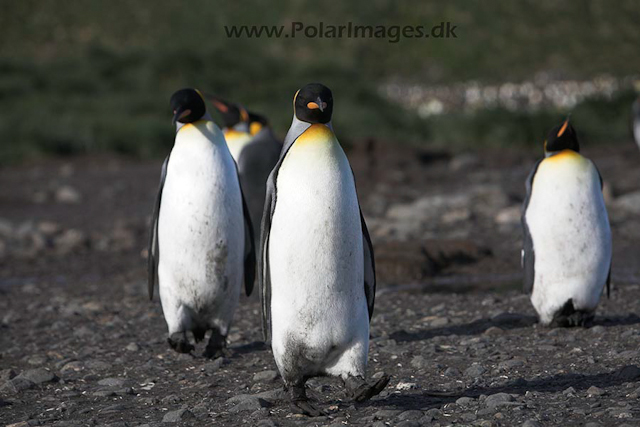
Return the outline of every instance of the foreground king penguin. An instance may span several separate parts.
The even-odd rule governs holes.
[[[379,393],[390,380],[385,375],[372,385],[365,380],[369,342],[369,322],[373,312],[375,293],[375,271],[372,245],[365,222],[360,210],[353,174],[346,156],[337,140],[332,128],[333,100],[331,90],[320,84],[309,84],[298,91],[294,97],[294,116],[279,160],[269,177],[262,224],[258,274],[262,300],[263,328],[266,341],[270,338],[275,361],[290,395],[292,411],[314,416],[321,413],[308,399],[305,390],[305,382],[310,377],[328,375],[341,377],[352,400],[363,401]]]
[[[168,328],[170,346],[180,353],[193,350],[186,333],[191,330],[196,341],[202,340],[208,330],[212,330],[205,352],[206,357],[217,357],[223,354],[230,325],[238,303],[243,280],[247,296],[251,293],[255,276],[255,255],[252,226],[243,197],[236,167],[221,130],[211,120],[200,92],[193,89],[184,89],[173,94],[170,102],[177,131],[174,147],[162,166],[161,180],[154,210],[149,248],[149,295],[152,299],[157,273],[161,303]]]
[[[605,285],[609,293],[612,252],[611,230],[602,192],[602,179],[595,165],[588,159],[579,154],[580,148],[575,130],[568,120],[552,130],[545,143],[545,158],[536,163],[526,182],[527,194],[524,205],[522,221],[524,233],[524,247],[522,255],[525,292],[531,293],[531,300],[543,325],[562,326],[583,326],[591,321]]]

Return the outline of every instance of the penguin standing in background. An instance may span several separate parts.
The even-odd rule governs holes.
[[[237,160],[240,180],[253,224],[261,224],[266,192],[266,183],[270,173],[278,161],[283,144],[277,139],[265,118],[257,114],[249,112],[251,130],[256,132],[242,150]],[[259,235],[256,235],[256,246],[259,246]]]
[[[231,103],[212,95],[207,95],[212,104],[219,112],[223,120],[225,137],[238,166],[240,180],[253,224],[257,228],[261,222],[266,191],[266,182],[271,171],[279,159],[282,144],[277,138],[270,127],[268,121],[264,116],[248,111],[238,104]],[[259,245],[259,233],[256,233],[255,245]]]
[[[372,385],[365,380],[369,342],[369,323],[373,312],[375,293],[375,271],[373,250],[366,225],[360,210],[353,174],[346,156],[335,136],[331,124],[333,101],[331,90],[320,84],[309,84],[298,91],[294,97],[294,116],[279,160],[269,177],[262,226],[258,274],[262,300],[263,328],[266,342],[270,339],[275,360],[289,394],[293,412],[316,416],[322,413],[306,398],[305,383],[309,377],[328,375],[341,377],[352,399],[361,402],[379,393],[390,381],[385,375]]]
[[[234,160],[238,163],[240,154],[245,146],[251,141],[252,137],[250,130],[249,114],[245,108],[237,104],[228,102],[216,96],[210,95],[206,96],[219,113],[222,119],[224,136]]]
[[[204,356],[216,358],[222,355],[226,345],[226,339],[239,298],[243,279],[247,296],[251,293],[255,276],[255,255],[252,225],[243,197],[236,167],[221,130],[214,124],[206,109],[204,100],[199,92],[193,89],[183,89],[173,94],[170,102],[177,130],[174,147],[162,166],[161,180],[154,210],[149,248],[149,295],[152,300],[157,273],[161,303],[169,333],[168,342],[175,351],[187,353],[194,349],[187,337],[187,332],[191,330],[197,343],[204,338],[206,331],[212,330]]]
[[[602,192],[602,179],[593,162],[579,154],[580,148],[575,130],[568,120],[554,128],[550,133],[545,143],[545,158],[536,163],[526,182],[527,195],[524,203],[522,221],[524,233],[524,246],[522,257],[524,272],[524,291],[531,294],[531,300],[543,325],[562,326],[584,326],[592,320],[605,285],[609,294],[612,253],[612,242],[609,222]]]
[[[268,121],[265,117],[254,112],[248,111],[249,125],[249,131],[252,136],[256,135],[259,131],[268,126],[269,126]]]
[[[640,149],[640,96],[639,96],[632,105],[632,124],[633,134],[635,141]]]

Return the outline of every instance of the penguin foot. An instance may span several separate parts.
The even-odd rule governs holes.
[[[216,359],[221,357],[225,357],[229,358],[231,356],[231,352],[225,347],[220,348],[216,348],[207,346],[204,352],[203,353],[203,357],[211,359]]]
[[[207,345],[203,354],[204,357],[212,359],[216,359],[220,357],[229,357],[230,353],[226,346],[226,337],[221,334],[218,330],[214,329],[210,337]]]
[[[370,384],[361,377],[350,377],[345,381],[345,385],[349,391],[351,399],[357,402],[363,402],[379,394],[388,384],[391,377],[385,374],[373,384]]]
[[[312,417],[317,417],[323,415],[323,412],[308,400],[303,400],[299,401],[292,401],[290,404],[290,408],[293,413],[298,414],[306,415]]]
[[[186,333],[175,333],[170,336],[167,340],[172,349],[180,353],[189,353],[194,350],[194,346],[190,344],[186,337]]]
[[[592,311],[580,310],[575,308],[572,299],[569,299],[563,306],[554,316],[552,321],[549,326],[554,327],[589,327],[593,321],[594,317],[594,312]]]
[[[291,410],[293,413],[306,415],[311,417],[315,417],[325,414],[313,404],[309,400],[307,396],[304,384],[299,385],[295,385],[288,388],[291,400],[290,405]]]

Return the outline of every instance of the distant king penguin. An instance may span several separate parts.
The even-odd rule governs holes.
[[[294,116],[279,160],[269,177],[262,225],[258,274],[262,300],[263,324],[266,341],[270,338],[275,361],[290,395],[292,411],[316,416],[321,412],[307,399],[304,382],[310,377],[328,375],[340,377],[354,401],[363,401],[379,393],[388,383],[390,377],[384,376],[372,385],[365,380],[369,340],[369,323],[373,313],[375,293],[375,272],[373,250],[366,225],[360,210],[353,174],[346,156],[336,138],[331,124],[333,101],[331,90],[320,84],[309,84],[298,91],[294,97]]]
[[[222,356],[233,315],[238,303],[243,279],[247,296],[251,293],[255,275],[255,256],[252,227],[247,208],[244,201],[236,167],[221,131],[211,120],[200,92],[193,89],[183,89],[172,95],[170,102],[177,130],[174,147],[162,166],[161,180],[154,210],[149,251],[149,297],[153,298],[156,273],[158,278],[160,298],[169,333],[168,343],[178,352],[190,352],[194,347],[189,343],[186,333],[191,330],[196,341],[202,340],[208,330],[212,331],[205,353],[209,357]]]
[[[206,96],[219,113],[222,119],[224,136],[230,151],[235,161],[239,161],[240,154],[244,147],[251,141],[252,137],[250,130],[250,123],[249,114],[245,108],[240,105],[226,101],[219,97],[211,95]]]
[[[524,233],[524,247],[522,255],[525,292],[531,293],[531,300],[543,325],[562,326],[586,325],[592,320],[605,285],[609,293],[612,252],[611,231],[602,192],[602,179],[593,162],[579,154],[580,148],[575,130],[568,120],[552,130],[545,143],[545,158],[536,163],[526,182],[527,195],[524,203],[522,221]]]

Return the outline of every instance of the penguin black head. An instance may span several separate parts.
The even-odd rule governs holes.
[[[331,90],[322,84],[316,83],[312,83],[305,86],[297,92],[294,98],[294,111],[296,116],[299,120],[311,123],[320,123],[325,124],[331,121],[333,106],[333,99]]]
[[[576,132],[572,125],[569,122],[568,118],[564,123],[558,125],[551,130],[545,142],[545,153],[552,153],[568,149],[579,152],[580,150]]]
[[[192,123],[202,118],[206,113],[206,108],[204,100],[199,92],[196,89],[188,88],[177,91],[173,94],[170,100],[170,105],[174,115],[172,121],[175,125],[176,122],[185,123]]]
[[[215,109],[219,112],[222,119],[223,125],[226,128],[232,128],[241,122],[249,122],[249,115],[245,109],[239,105],[224,100],[216,96],[210,95],[208,97]]]
[[[263,116],[259,114],[249,111],[248,113],[250,129],[250,134],[254,135],[264,128],[269,126],[268,120]]]

